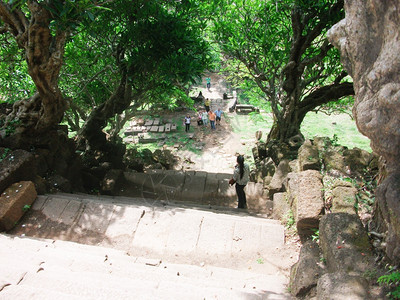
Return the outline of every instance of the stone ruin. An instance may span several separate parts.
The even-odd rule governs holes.
[[[125,137],[124,140],[127,143],[151,143],[156,142],[160,140],[164,140],[167,133],[175,132],[177,129],[177,125],[171,121],[165,122],[165,123],[160,120],[160,118],[149,118],[145,120],[140,118],[139,119],[130,121],[128,128],[124,132]]]
[[[273,217],[280,220],[286,225],[288,234],[295,229],[303,243],[298,262],[291,268],[290,289],[292,294],[297,297],[324,299],[366,299],[371,293],[379,299],[381,290],[376,286],[376,282],[366,280],[365,275],[376,269],[375,254],[372,250],[371,240],[365,226],[372,220],[370,193],[364,184],[368,182],[373,186],[378,170],[378,156],[358,148],[348,149],[325,137],[315,137],[311,140],[307,139],[296,152],[297,159],[289,159],[295,150],[272,144],[268,146],[261,142],[252,150],[257,167],[251,175],[253,180],[262,184],[271,202],[269,206],[273,207]],[[378,247],[382,245],[379,240],[374,239],[374,246]],[[319,243],[313,242],[318,237]]]
[[[360,132],[370,138],[373,151],[380,156],[378,187],[375,192],[376,197],[372,228],[376,232],[369,232],[379,237],[378,247],[385,252],[386,256],[393,265],[398,265],[400,261],[400,121],[400,55],[398,51],[400,47],[400,37],[399,33],[400,13],[398,1],[360,0],[345,0],[346,18],[334,26],[328,33],[328,38],[340,51],[343,64],[353,79],[355,92],[355,103],[353,109],[353,114]],[[325,194],[325,210],[328,206],[334,213],[322,215],[319,220],[319,246],[310,240],[304,243],[300,253],[299,261],[292,267],[291,281],[292,295],[314,297],[318,299],[362,299],[383,298],[382,294],[372,294],[366,278],[370,272],[377,272],[367,235],[358,217],[350,212],[351,206],[345,206],[354,193],[352,187],[345,184],[334,184],[331,195]],[[288,191],[299,189],[301,176],[288,176]],[[307,168],[317,168],[318,162],[310,148],[305,156],[310,158]],[[275,193],[276,200],[285,198],[291,202],[291,196]],[[334,152],[327,156],[335,159],[341,166],[339,156]],[[335,204],[335,198],[342,193],[342,203]],[[327,264],[321,264],[319,258],[320,253]],[[276,210],[274,198],[274,214],[285,209]],[[300,165],[302,160],[299,154]]]
[[[353,79],[355,92],[355,103],[353,109],[353,114],[360,132],[370,138],[372,149],[385,160],[385,168],[380,173],[384,176],[376,191],[376,200],[375,219],[377,226],[376,230],[386,234],[386,254],[393,264],[400,264],[400,122],[400,36],[399,32],[400,16],[399,2],[395,0],[382,1],[378,0],[346,0],[345,5],[346,18],[334,26],[328,33],[328,38],[340,51],[343,64]]]

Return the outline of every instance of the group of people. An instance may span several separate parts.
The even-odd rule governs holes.
[[[198,113],[197,118],[197,124],[200,126],[208,126],[208,123],[210,123],[211,129],[214,130],[216,129],[216,125],[220,125],[223,112],[219,107],[216,111],[212,111],[210,108],[210,101],[207,97],[204,104],[205,109],[204,111],[200,110]],[[185,131],[188,132],[190,131],[191,118],[190,114],[187,114],[184,119]]]
[[[223,113],[219,107],[215,112],[211,111],[212,110],[204,111],[199,111],[198,116],[197,122],[199,126],[204,125],[204,126],[208,126],[208,123],[210,123],[211,129],[214,130],[216,129],[216,125],[220,125],[221,119]]]
[[[208,122],[204,122],[204,120],[208,118],[209,122],[210,120],[211,129],[216,129],[216,125],[220,125],[221,119],[223,113],[220,108],[213,112],[210,108],[210,102],[209,98],[207,98],[204,103],[205,111],[203,112],[199,112],[199,121],[200,119],[200,115],[201,113],[201,118],[203,122],[203,124],[208,125]]]

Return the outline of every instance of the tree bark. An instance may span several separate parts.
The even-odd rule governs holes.
[[[285,111],[280,119],[276,119],[267,140],[276,139],[282,142],[286,142],[290,138],[301,133],[300,128],[303,121],[307,113],[322,105],[349,95],[354,95],[353,83],[342,83],[340,84],[333,84],[329,86],[325,86],[320,88],[304,98],[304,99],[295,106],[292,103],[287,106]]]
[[[331,85],[321,87],[304,97],[305,89],[313,80],[306,82],[304,78],[305,71],[307,67],[311,68],[325,57],[329,50],[333,47],[326,39],[322,44],[318,52],[312,56],[305,55],[307,50],[317,37],[319,37],[327,27],[331,19],[326,16],[318,16],[312,13],[305,15],[296,5],[292,10],[291,18],[293,31],[293,40],[288,62],[282,71],[283,79],[282,88],[286,94],[280,102],[273,96],[271,101],[273,110],[275,117],[275,121],[267,140],[277,139],[281,142],[287,142],[291,137],[301,134],[300,127],[303,120],[307,113],[322,105],[349,95],[354,95],[354,91],[352,83],[339,83],[347,74],[341,73]],[[329,14],[338,14],[343,8],[343,1],[340,0],[330,8]],[[306,26],[308,19],[320,17],[320,23],[306,31]],[[317,76],[314,80],[318,80]]]
[[[18,127],[15,132],[20,134],[35,135],[42,134],[59,124],[67,107],[67,103],[63,97],[58,86],[58,77],[62,66],[66,36],[66,31],[57,31],[54,36],[49,28],[52,17],[50,13],[40,4],[36,1],[28,1],[29,19],[20,8],[13,9],[10,5],[3,2],[0,3],[0,17],[8,29],[14,36],[20,48],[25,50],[28,71],[37,89],[37,93],[29,99],[17,101],[14,106],[12,113],[8,115],[6,122],[6,127],[13,121],[17,121]]]
[[[102,130],[107,124],[107,120],[112,117],[125,111],[130,105],[132,97],[132,87],[128,80],[126,70],[124,70],[119,85],[114,94],[102,104],[93,110],[78,135],[81,145],[84,140],[86,145],[92,149],[103,150],[107,150],[107,140],[106,135]]]

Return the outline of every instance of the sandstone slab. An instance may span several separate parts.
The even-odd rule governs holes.
[[[371,250],[371,245],[367,233],[362,224],[358,216],[354,214],[338,213],[333,213],[322,216],[319,228],[320,244],[324,258],[325,258],[329,272],[347,272],[345,273],[360,275],[374,267],[374,261]]]
[[[311,141],[310,140],[306,140],[299,149],[298,152],[298,162],[300,171],[308,170],[310,169],[314,170],[318,170],[320,169],[320,165],[319,152],[317,146],[313,145]]]
[[[24,214],[27,209],[29,209],[32,204],[36,199],[37,195],[33,182],[29,181],[21,181],[13,184],[9,187],[1,194],[0,199],[0,231],[8,230],[12,229]]]
[[[368,288],[368,283],[364,277],[358,276],[352,276],[345,273],[327,273],[322,276],[318,281],[317,290],[317,299],[322,300],[342,300],[344,299],[361,300],[369,299]]]
[[[308,170],[298,173],[298,181],[297,190],[290,190],[290,194],[293,199],[291,206],[296,223],[296,226],[299,234],[303,234],[308,235],[313,233],[313,229],[318,228],[319,222],[324,208],[322,176],[317,170]]]
[[[300,251],[299,258],[298,262],[292,266],[291,271],[290,281],[291,293],[297,297],[301,297],[309,294],[310,290],[316,287],[319,278],[323,275],[324,271],[320,264],[320,257],[319,248],[318,244],[312,241],[306,241],[303,245]]]
[[[276,170],[268,187],[269,191],[269,195],[270,197],[275,193],[285,191],[283,190],[284,186],[284,180],[285,182],[287,176],[291,170],[289,165],[289,161],[287,160],[282,160],[279,164]]]
[[[274,194],[273,199],[273,215],[274,219],[283,220],[284,216],[288,214],[290,207],[288,201],[288,193],[284,192],[286,193],[278,193]]]

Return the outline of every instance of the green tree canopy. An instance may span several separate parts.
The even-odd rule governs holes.
[[[338,53],[326,38],[326,33],[329,28],[343,17],[343,0],[310,1],[306,0],[266,1],[258,0],[241,0],[237,1],[221,1],[220,12],[215,19],[214,24],[215,39],[219,42],[221,49],[228,59],[242,63],[246,68],[249,75],[263,93],[266,101],[270,101],[275,123],[268,138],[286,141],[296,135],[300,134],[300,126],[306,113],[324,104],[354,93],[351,82],[346,82],[347,77],[340,64]]]
[[[1,52],[7,55],[7,60],[11,62],[9,70],[16,74],[17,78],[12,78],[10,86],[17,87],[18,91],[13,91],[14,97],[5,94],[7,99],[14,103],[12,111],[2,123],[3,128],[1,132],[1,137],[6,138],[9,132],[5,129],[12,124],[19,124],[13,134],[23,135],[25,138],[16,138],[10,137],[2,142],[13,147],[27,147],[37,136],[44,136],[45,132],[53,129],[61,120],[66,109],[67,105],[58,85],[60,71],[63,63],[65,43],[69,35],[73,33],[78,25],[88,19],[93,19],[93,12],[101,5],[102,1],[93,1],[87,0],[76,2],[71,0],[67,1],[16,1],[10,0],[8,1],[0,1],[0,30],[2,45]],[[27,79],[25,71],[31,78],[36,89],[32,90],[32,85]],[[25,98],[17,101],[16,96]],[[5,75],[4,69],[0,72]],[[22,80],[18,83],[19,76]],[[25,63],[21,60],[23,56]]]
[[[204,39],[202,31],[206,25],[199,17],[199,9],[195,2],[186,1],[184,5],[175,2],[163,1],[157,2],[139,1],[134,3],[121,0],[112,2],[109,6],[110,11],[100,15],[92,25],[84,30],[81,37],[75,37],[71,43],[71,48],[67,47],[67,60],[66,74],[76,74],[72,77],[80,78],[79,83],[82,87],[71,91],[83,106],[94,107],[79,133],[79,140],[85,140],[90,148],[103,148],[106,142],[105,135],[102,130],[108,123],[114,125],[113,137],[120,130],[122,124],[115,124],[115,120],[126,120],[141,106],[163,105],[171,103],[171,99],[179,97],[189,99],[184,92],[187,87],[201,76],[211,63],[209,44]],[[92,66],[82,72],[81,67],[86,64]],[[72,113],[77,121],[79,113]],[[65,76],[66,83],[70,81],[69,76]],[[90,47],[90,52],[83,50]],[[92,63],[89,58],[95,58]],[[121,114],[126,118],[120,119]],[[74,93],[79,90],[81,94]]]

